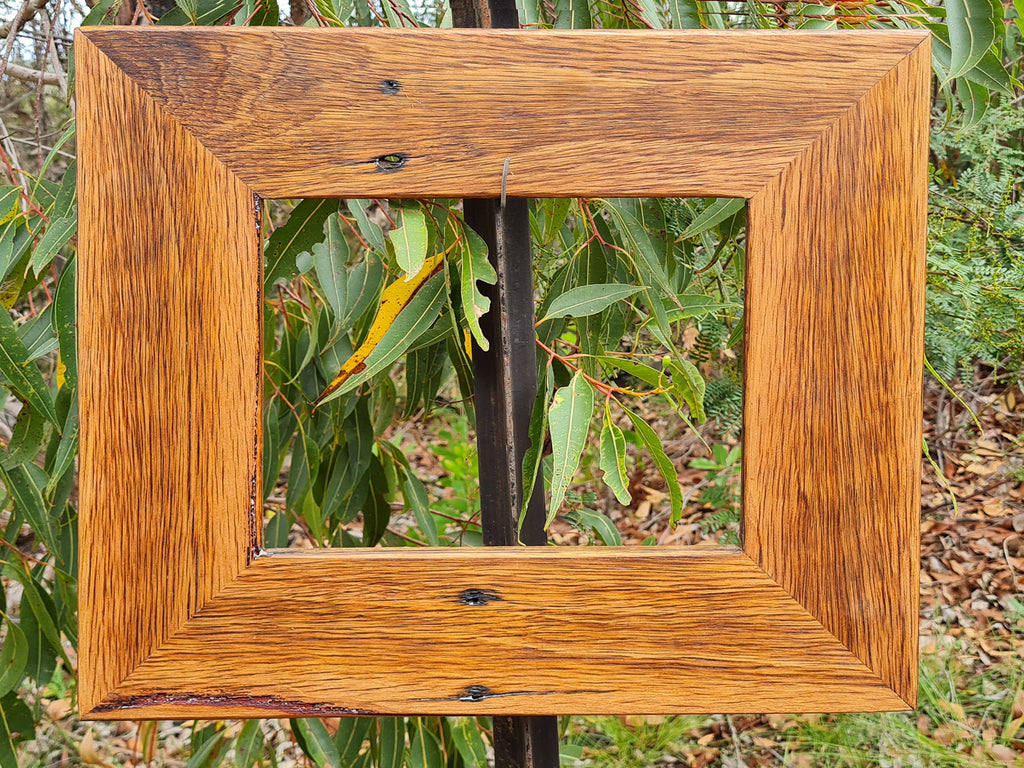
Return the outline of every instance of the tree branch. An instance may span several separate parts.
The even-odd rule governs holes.
[[[15,35],[19,31],[21,27],[31,19],[42,8],[46,5],[49,0],[28,0],[22,7],[16,16],[11,21],[0,24],[0,39],[7,38],[13,30]]]
[[[11,63],[8,64],[3,74],[28,82],[37,83],[41,77],[44,85],[49,85],[61,87],[62,83],[60,77],[55,73],[36,70]]]

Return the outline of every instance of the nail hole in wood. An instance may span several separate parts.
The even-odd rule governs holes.
[[[481,606],[494,601],[502,601],[503,599],[499,594],[491,590],[487,590],[471,588],[461,592],[458,598],[459,602],[472,606]]]
[[[376,164],[378,170],[386,172],[391,172],[399,170],[408,162],[408,156],[402,153],[392,153],[376,157],[373,162]]]
[[[494,694],[488,687],[480,685],[470,685],[464,689],[463,693],[459,698],[460,701],[480,702]]]
[[[392,79],[384,79],[380,85],[380,89],[383,94],[390,95],[394,95],[398,94],[401,88],[401,83]]]

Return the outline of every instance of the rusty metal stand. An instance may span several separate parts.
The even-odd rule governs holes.
[[[486,353],[474,345],[473,353],[476,420],[483,536],[485,546],[546,545],[543,481],[535,487],[522,529],[518,531],[518,513],[522,504],[522,460],[529,443],[528,433],[531,412],[537,389],[537,370],[528,201],[522,198],[496,199],[464,199],[465,220],[488,243],[489,257],[498,275],[497,283],[484,292],[491,298],[491,309],[480,321],[491,348]],[[550,716],[495,716],[492,721],[496,768],[559,768],[558,718]],[[454,27],[519,28],[518,14],[513,0],[451,0]]]

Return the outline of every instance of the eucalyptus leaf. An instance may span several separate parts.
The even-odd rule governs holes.
[[[485,241],[467,225],[463,227],[463,236],[459,248],[461,285],[460,283],[461,306],[470,331],[480,349],[485,351],[489,349],[489,344],[479,324],[479,318],[489,311],[491,301],[480,292],[478,281],[493,285],[497,280],[497,273],[488,258],[488,249]]]
[[[312,254],[315,273],[329,307],[336,322],[345,315],[348,308],[348,294],[349,272],[347,265],[349,258],[349,247],[342,230],[339,217],[331,215],[327,220],[324,241],[312,245]]]
[[[423,722],[420,718],[416,722],[415,729],[411,743],[408,764],[409,768],[443,768],[444,761],[439,742],[436,735],[426,728]]]
[[[445,302],[445,283],[443,274],[437,274],[428,281],[414,296],[400,313],[387,331],[365,360],[363,370],[352,376],[329,398],[325,398],[324,402],[356,389],[371,378],[389,366],[405,353],[415,340],[437,319]]]
[[[467,768],[487,768],[488,764],[486,746],[482,737],[475,718],[459,717],[449,719],[451,734],[457,750]]]
[[[1000,0],[946,0],[946,20],[951,51],[951,57],[946,80],[953,80],[964,75],[976,66],[1000,37],[1002,30],[1003,9]]]
[[[378,719],[378,755],[377,768],[402,768],[405,756],[405,718],[383,717]]]
[[[671,508],[670,525],[676,525],[682,515],[682,494],[674,465],[665,452],[657,433],[639,416],[628,410],[624,411],[632,423],[637,434],[648,451],[658,470],[664,479],[669,492]]]
[[[395,208],[399,223],[388,235],[394,247],[396,259],[399,267],[405,274],[404,280],[410,280],[422,269],[427,255],[428,241],[428,233],[425,214],[421,208]]]
[[[554,378],[550,360],[545,369],[544,384],[539,388],[532,410],[528,433],[530,443],[525,452],[523,463],[522,477],[523,495],[519,512],[519,532],[521,530],[539,473],[544,445],[544,437],[548,430],[548,411],[553,396]]]
[[[262,757],[264,745],[264,738],[260,720],[248,720],[244,724],[235,743],[235,768],[251,768],[256,761]]]
[[[574,510],[574,515],[579,526],[593,532],[605,546],[622,546],[621,536],[612,521],[606,516],[596,511],[585,508]]]
[[[628,479],[625,465],[626,453],[626,445],[622,430],[612,420],[610,410],[606,404],[603,425],[600,438],[600,459],[599,466],[604,474],[604,481],[613,492],[620,504],[628,504],[631,498],[627,489]]]
[[[311,251],[314,245],[322,242],[325,237],[324,225],[328,216],[337,210],[337,200],[309,199],[301,202],[292,210],[287,222],[275,229],[268,240],[265,249],[266,265],[264,283],[267,289],[280,280],[289,281],[297,274],[296,260],[300,253]]]
[[[46,419],[29,405],[24,405],[19,413],[6,449],[0,456],[0,465],[7,469],[26,462],[32,461],[38,453],[44,438]]]
[[[594,390],[592,385],[578,370],[568,385],[556,390],[548,414],[553,459],[549,509],[546,526],[550,525],[560,508],[569,484],[579,465],[589,429],[594,403]]]
[[[679,236],[683,239],[688,239],[699,236],[742,210],[747,202],[741,198],[724,198],[716,200],[706,207],[696,218]]]
[[[66,245],[76,232],[78,223],[76,215],[66,218],[56,218],[51,220],[34,250],[30,264],[37,277],[51,262],[60,249]]]
[[[296,718],[291,720],[292,727],[302,735],[305,745],[307,755],[321,768],[338,768],[341,764],[338,748],[330,736],[321,720],[313,718]]]
[[[22,401],[31,405],[44,415],[51,423],[59,424],[48,389],[37,367],[30,361],[29,352],[20,338],[8,311],[0,310],[0,373],[6,384]]]
[[[28,658],[28,642],[21,628],[7,617],[0,617],[6,626],[6,635],[3,646],[0,650],[0,697],[15,689],[23,679]]]
[[[598,284],[594,285],[582,285],[571,289],[556,297],[549,306],[545,315],[538,323],[552,319],[569,316],[579,318],[598,313],[619,301],[630,297],[642,290],[646,290],[646,286],[638,286],[615,284]]]

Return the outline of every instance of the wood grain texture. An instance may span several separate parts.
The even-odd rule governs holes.
[[[84,32],[109,58],[254,190],[268,197],[498,197],[505,157],[510,157],[507,193],[511,196],[623,196],[706,195],[710,186],[718,196],[750,197],[774,177],[811,141],[856,103],[923,39],[921,32],[779,32],[607,31],[525,33],[505,30],[269,29],[97,29]],[[401,171],[381,172],[372,159],[396,153],[409,157]],[[381,91],[384,79],[401,83],[397,95]]]
[[[923,333],[927,199],[927,152],[930,55],[925,45],[898,65],[859,104],[828,130],[749,203],[744,420],[744,540],[747,553],[909,703],[916,696]]]
[[[81,704],[85,718],[213,717],[300,714],[524,714],[898,709],[913,706],[916,693],[916,573],[929,45],[919,33],[546,33],[319,30],[99,30],[79,32],[77,47],[80,157],[81,541]],[[510,195],[682,194],[749,197],[743,552],[720,548],[326,552],[310,554],[259,551],[260,429],[260,239],[253,212],[259,195],[436,196],[496,195],[504,157],[511,157]],[[385,174],[367,159],[399,152],[410,158],[401,170]],[[379,92],[383,78],[402,83],[398,96]]]
[[[257,430],[261,420],[260,271],[262,244],[255,226],[253,193],[81,36],[75,49],[78,72],[80,249],[78,283],[81,429],[80,476],[80,703],[86,712],[235,578],[252,555],[260,467]]]
[[[188,709],[154,697],[166,690],[169,671],[188,658],[187,678],[174,688],[175,695],[261,704],[265,716],[288,713],[301,703],[351,712],[550,714],[554,713],[758,711],[805,710],[842,700],[880,708],[903,705],[888,687],[743,554],[719,548],[649,551],[645,548],[578,553],[568,549],[530,550],[498,547],[493,551],[402,551],[299,553],[283,552],[261,557],[122,683],[117,692],[147,716],[158,705],[165,715],[188,716]],[[486,604],[468,605],[460,599],[469,589],[488,592]],[[239,675],[240,668],[259,674]]]

